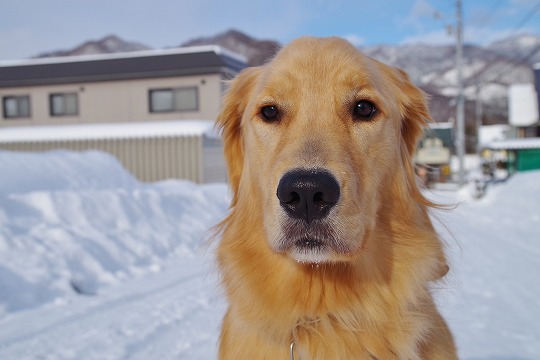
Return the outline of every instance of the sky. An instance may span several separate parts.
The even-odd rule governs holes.
[[[0,0],[0,61],[27,58],[48,51],[72,48],[88,40],[97,40],[113,33],[126,40],[139,42],[154,48],[174,47],[195,37],[211,36],[230,29],[236,29],[259,39],[274,39],[284,44],[301,35],[327,36],[335,35],[347,38],[356,45],[419,43],[450,43],[454,39],[448,32],[448,27],[456,24],[456,0],[275,0],[271,1],[237,0]],[[463,0],[465,42],[485,44],[501,38],[521,32],[540,34],[540,0]]]

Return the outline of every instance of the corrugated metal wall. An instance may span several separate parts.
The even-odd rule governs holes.
[[[215,138],[217,137],[203,135],[203,150],[202,154],[203,178],[205,183],[218,182],[227,182],[227,176],[224,155],[223,143],[220,138]]]
[[[77,151],[92,150],[90,149],[105,151],[117,157],[127,169],[140,180],[146,182],[151,182],[169,179],[185,179],[200,183],[211,181],[221,181],[221,179],[209,179],[205,181],[205,172],[203,154],[203,137],[199,135],[184,136],[107,139],[65,140],[49,141],[15,142],[0,143],[0,149],[15,151],[24,151],[37,152],[58,149],[63,149]],[[224,163],[219,161],[211,166],[224,167]],[[219,146],[217,152],[214,156],[219,156]],[[216,152],[215,146],[212,152]]]

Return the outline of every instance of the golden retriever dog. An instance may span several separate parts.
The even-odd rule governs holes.
[[[452,334],[437,310],[431,295],[432,284],[443,277],[448,270],[442,244],[428,216],[428,209],[433,205],[421,194],[415,178],[413,158],[417,142],[429,117],[424,94],[412,84],[405,73],[365,56],[349,43],[341,39],[304,37],[294,41],[282,49],[272,61],[263,66],[245,69],[230,84],[218,121],[223,136],[232,198],[230,214],[220,225],[221,238],[217,251],[217,260],[229,306],[223,322],[219,350],[219,359],[236,360],[421,359],[457,359]]]

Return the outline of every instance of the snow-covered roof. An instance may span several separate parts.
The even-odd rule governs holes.
[[[135,51],[103,54],[94,54],[67,56],[12,60],[8,60],[0,61],[0,67],[27,66],[36,65],[55,64],[94,61],[120,59],[165,56],[170,55],[191,54],[196,53],[213,52],[219,55],[224,55],[241,62],[247,63],[247,58],[243,55],[239,54],[217,45],[203,45],[201,46],[196,46],[176,48],[166,49],[159,49]]]
[[[70,140],[111,139],[126,138],[161,137],[184,136],[198,136],[205,135],[211,137],[217,136],[214,126],[214,121],[210,120],[180,120],[176,121],[142,122],[116,123],[90,124],[38,126],[16,127],[8,127],[0,128],[0,143],[31,142],[42,142],[47,141]]]
[[[449,122],[430,122],[428,126],[434,129],[451,129],[454,127],[453,123]]]
[[[512,139],[497,141],[492,142],[485,145],[485,148],[496,150],[506,150],[529,149],[540,149],[540,138],[523,138],[521,139]]]
[[[509,134],[512,134],[513,129],[510,125],[506,124],[497,124],[493,125],[484,125],[479,128],[479,141],[481,146],[485,146],[495,142],[504,140],[510,137]]]

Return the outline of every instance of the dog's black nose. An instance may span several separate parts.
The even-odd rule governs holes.
[[[339,199],[340,193],[340,188],[336,179],[327,171],[318,169],[310,170],[299,169],[287,172],[280,180],[277,190],[277,194],[280,204],[291,217],[304,220],[309,224],[316,219],[321,219],[327,216],[332,207],[336,204]]]

